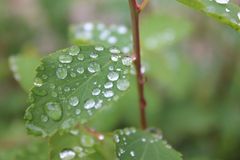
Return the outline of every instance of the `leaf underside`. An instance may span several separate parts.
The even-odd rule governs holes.
[[[231,3],[223,4],[218,3],[214,0],[176,0],[188,6],[197,10],[199,10],[208,15],[229,26],[238,31],[240,31],[240,7],[239,7],[235,4]]]
[[[166,141],[162,140],[161,135],[153,134],[150,133],[146,131],[143,131],[137,130],[133,128],[127,128],[125,129],[116,131],[114,137],[116,148],[117,157],[121,160],[150,160],[148,159],[155,160],[182,160],[181,155],[181,154],[176,151],[169,145],[168,145]]]
[[[25,113],[26,125],[29,133],[39,136],[43,136],[43,137],[51,135],[58,130],[67,130],[79,123],[84,123],[93,116],[96,111],[100,110],[104,106],[110,104],[111,101],[117,100],[122,93],[129,88],[128,74],[131,63],[131,58],[123,55],[120,52],[117,48],[112,48],[108,49],[103,47],[85,46],[79,48],[76,46],[72,46],[72,47],[58,51],[44,58],[41,65],[37,69],[37,74],[33,89],[31,90],[30,99],[30,106]]]

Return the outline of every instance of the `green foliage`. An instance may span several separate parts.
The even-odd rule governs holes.
[[[151,158],[151,159],[156,160],[181,160],[181,154],[173,150],[171,146],[167,144],[167,142],[162,140],[162,135],[154,130],[155,133],[150,133],[146,131],[141,131],[137,130],[134,128],[124,128],[126,129],[116,131],[114,136],[114,140],[116,145],[117,155],[120,160],[128,160],[132,159],[141,160],[147,160]],[[153,130],[152,128],[150,131]]]
[[[131,64],[131,58],[129,57],[123,56],[117,48],[113,47],[109,49],[108,48],[88,46],[78,48],[76,45],[69,48],[55,52],[42,60],[42,64],[38,68],[36,78],[34,83],[35,87],[31,91],[31,106],[26,110],[25,118],[27,121],[26,125],[31,134],[46,136],[51,135],[55,132],[60,129],[66,130],[74,126],[77,122],[84,123],[97,111],[110,102],[117,99],[129,86],[128,75]]]
[[[215,0],[177,0],[180,2],[188,6],[201,11],[206,14],[214,18],[223,23],[228,25],[234,29],[238,31],[240,31],[240,24],[239,26],[240,20],[240,7],[234,4],[229,2],[227,3],[219,3]]]

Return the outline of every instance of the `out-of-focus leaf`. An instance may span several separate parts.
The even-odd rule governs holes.
[[[34,83],[35,87],[31,91],[31,105],[27,110],[25,116],[27,129],[31,134],[46,136],[51,135],[58,130],[67,130],[79,122],[84,123],[104,106],[117,99],[129,88],[130,84],[128,80],[129,70],[133,60],[129,57],[122,55],[118,49],[114,47],[110,48],[110,49],[102,47],[86,46],[82,47],[72,46],[73,47],[58,51],[44,58],[41,65],[37,69],[37,75]]]
[[[162,140],[162,136],[158,134],[152,134],[146,131],[143,131],[137,130],[133,128],[124,128],[126,129],[116,131],[114,137],[114,139],[116,146],[117,157],[121,160],[150,160],[148,159],[155,160],[181,160],[181,154],[174,150],[167,142]]]
[[[14,77],[19,83],[23,89],[27,92],[31,91],[30,90],[33,86],[34,79],[36,75],[36,71],[35,70],[40,64],[40,57],[36,56],[37,55],[25,54],[18,54],[20,55],[11,56],[9,59],[9,64],[14,76]]]
[[[99,23],[95,24],[89,22],[81,25],[72,26],[70,29],[70,39],[73,44],[80,45],[89,44],[93,45],[97,44],[101,44],[107,47],[116,46],[118,46],[123,53],[127,54],[131,52],[132,48],[131,33],[126,26],[122,25],[115,25],[107,26],[103,23]]]
[[[57,133],[50,139],[50,156],[51,160],[67,159],[76,160],[112,160],[116,159],[116,157],[114,153],[114,144],[111,137],[110,136],[99,134],[101,133],[93,133],[97,137],[95,137],[85,130],[83,129],[75,129],[68,132],[70,133],[65,133],[61,134]]]
[[[208,15],[229,26],[238,31],[240,31],[240,7],[235,4],[232,3],[225,0],[226,1],[212,0],[177,0],[180,2],[188,6],[197,10],[199,10]]]
[[[151,52],[158,52],[164,48],[169,46],[182,39],[191,33],[192,27],[191,23],[183,18],[174,18],[173,16],[167,15],[162,15],[151,14],[145,16],[147,17],[143,17],[141,24],[141,28],[142,46],[147,55]]]

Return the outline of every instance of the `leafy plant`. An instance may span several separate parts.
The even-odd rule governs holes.
[[[163,139],[161,131],[155,128],[149,128],[147,121],[146,113],[147,100],[144,93],[145,88],[144,86],[146,79],[143,70],[142,58],[140,40],[140,14],[144,9],[149,0],[129,0],[132,24],[132,31],[129,31],[127,27],[123,25],[106,25],[102,23],[87,23],[76,26],[71,26],[69,35],[72,46],[52,53],[45,57],[39,63],[39,58],[35,56],[24,55],[20,56],[12,56],[9,61],[15,77],[26,91],[29,92],[29,106],[25,113],[26,127],[29,134],[46,138],[49,144],[48,149],[49,154],[48,157],[52,160],[73,160],[77,159],[90,160],[112,160],[116,159],[125,160],[135,159],[136,160],[179,160],[183,159],[181,153],[177,152]],[[137,89],[138,101],[139,105],[140,121],[141,128],[132,127],[120,129],[112,132],[103,132],[92,129],[89,125],[92,119],[98,120],[98,114],[110,107],[117,107],[117,101],[122,100],[131,101],[123,96],[126,93],[133,93],[129,91],[134,85]],[[238,6],[227,1],[229,0],[177,0],[180,2],[193,8],[201,11],[217,19],[238,31],[240,30],[240,12]],[[149,58],[147,53],[156,50],[161,50],[162,46],[167,45],[176,39],[172,37],[170,29],[163,34],[155,35],[155,33],[162,29],[152,25],[149,32],[142,35],[144,56],[151,62],[159,61],[157,59]],[[19,159],[31,159],[36,151],[27,148],[22,156],[20,152],[16,154]],[[45,144],[37,142],[36,149],[45,148],[40,152],[44,153],[38,158],[43,160],[47,153]],[[28,70],[29,65],[24,65],[26,61],[31,61],[31,67],[33,71],[27,76],[23,70]],[[152,70],[149,75],[164,82],[164,78],[157,76],[158,71]],[[154,16],[152,20],[147,20],[141,25],[146,26],[153,21],[157,21],[160,16]],[[177,32],[179,39],[186,34],[184,30]],[[191,68],[191,63],[180,67]],[[186,28],[192,28],[187,24],[181,24]],[[163,35],[167,37],[167,40],[162,40]],[[25,158],[25,152],[31,156]],[[132,80],[134,75],[136,79],[135,82]],[[129,106],[128,110],[135,106]],[[192,72],[190,68],[186,71]],[[181,94],[176,90],[177,94]],[[174,23],[172,25],[178,25]]]

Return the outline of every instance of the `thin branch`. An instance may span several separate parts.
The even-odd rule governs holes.
[[[146,129],[147,127],[146,116],[145,111],[146,105],[146,101],[144,95],[144,76],[142,72],[141,71],[141,59],[140,40],[139,21],[140,6],[137,2],[137,0],[129,0],[129,4],[131,12],[132,27],[133,37],[133,51],[134,63],[136,71],[137,80],[139,99],[139,107],[140,111],[141,125],[142,129]]]

